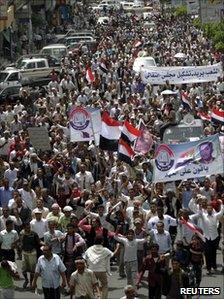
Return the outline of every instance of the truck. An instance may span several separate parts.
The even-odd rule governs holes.
[[[0,72],[0,88],[1,88],[13,85],[13,86],[22,85],[33,85],[35,86],[47,84],[50,80],[50,75],[53,69],[59,74],[60,68],[60,63],[44,58],[22,57],[17,61],[15,65],[10,66],[6,67],[3,71]]]

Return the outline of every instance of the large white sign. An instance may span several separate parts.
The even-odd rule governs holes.
[[[154,161],[154,165],[153,182],[166,182],[170,181],[183,180],[191,178],[197,178],[215,174],[223,174],[223,158],[221,154],[220,143],[218,135],[214,135],[198,141],[184,143],[182,144],[162,144],[158,146],[155,153]]]
[[[218,77],[222,76],[223,72],[221,63],[216,63],[218,64],[203,66],[199,66],[177,67],[154,67],[146,68],[142,67],[141,72],[141,78],[144,83],[149,83],[157,85],[163,84],[167,81],[172,84],[178,84],[208,82],[216,81]]]
[[[93,140],[95,141],[99,139],[98,137],[100,133],[101,129],[101,118],[100,109],[96,109],[79,107],[73,106],[71,110],[69,115],[70,135],[70,139],[72,142],[83,141],[89,141]]]

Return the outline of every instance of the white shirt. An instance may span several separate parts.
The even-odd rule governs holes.
[[[87,264],[88,262],[89,269],[95,272],[106,272],[110,269],[107,268],[110,268],[110,259],[113,255],[113,251],[112,253],[108,248],[104,247],[101,245],[94,245],[92,246],[86,250],[85,255],[86,260],[87,258]]]
[[[93,285],[94,287],[97,283],[97,280],[94,273],[89,269],[85,269],[83,273],[82,274],[78,273],[78,271],[73,272],[71,276],[70,283],[71,286],[75,286],[75,296],[79,297],[88,295],[90,299],[94,299],[95,297],[93,291]]]
[[[94,179],[91,172],[87,171],[86,170],[84,174],[80,172],[78,172],[75,176],[75,180],[78,185],[81,189],[82,191],[83,189],[90,190],[91,188],[91,184],[95,183],[94,182]]]
[[[163,220],[160,220],[158,216],[155,216],[149,219],[148,224],[148,228],[151,229],[156,229],[156,224],[160,221],[162,221],[164,224],[164,230],[169,231],[169,227],[172,226],[177,226],[177,220],[168,215],[163,215]]]
[[[6,221],[8,220],[12,220],[14,224],[14,225],[19,226],[23,225],[22,224],[22,222],[20,218],[16,218],[16,217],[12,215],[8,215],[10,216],[6,218],[2,215],[1,217],[0,215],[0,231],[6,228]]]
[[[172,243],[170,235],[171,234],[167,231],[165,229],[163,234],[158,233],[157,229],[152,229],[151,233],[155,243],[157,243],[159,246],[159,254],[163,254],[168,251],[170,251],[172,247]]]
[[[39,221],[38,221],[35,219],[34,219],[30,222],[31,228],[31,230],[37,233],[39,237],[40,238],[44,238],[44,233],[48,231],[48,224],[47,220],[43,219],[42,219]]]
[[[60,273],[66,272],[66,268],[61,259],[57,254],[53,254],[53,255],[50,261],[46,259],[43,255],[39,257],[36,267],[36,268],[35,272],[40,274],[42,278],[42,286],[45,288],[53,288],[55,289],[59,287],[60,283]]]
[[[8,250],[13,249],[11,248],[12,244],[13,243],[19,239],[18,233],[14,230],[13,230],[9,232],[8,233],[6,229],[0,232],[0,239],[1,249]]]
[[[144,239],[135,239],[131,241],[124,237],[121,237],[116,235],[115,234],[114,239],[123,244],[125,249],[124,254],[124,262],[138,261],[137,260],[137,254],[138,244],[142,244],[146,242],[146,240]]]
[[[31,210],[33,210],[35,208],[36,204],[36,195],[34,191],[34,190],[31,189],[31,191],[26,191],[22,188],[20,189],[18,189],[18,190],[21,195],[22,200],[24,201],[27,207]]]
[[[213,212],[211,216],[207,213],[202,212],[201,216],[202,220],[201,223],[205,238],[209,240],[215,240],[218,236],[218,230],[217,232],[218,223],[219,219],[223,216],[224,209],[224,205],[222,205],[221,208],[222,209],[218,212]]]

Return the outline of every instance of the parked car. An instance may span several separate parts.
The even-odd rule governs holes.
[[[52,70],[54,69],[56,72],[60,70],[60,64],[56,65],[54,62],[49,60],[45,58],[20,58],[15,65],[15,67],[8,67],[4,70],[10,70],[19,71],[22,75],[23,77],[32,78],[40,78],[49,77]]]
[[[133,66],[133,70],[136,72],[140,72],[142,67],[147,68],[152,67],[156,67],[156,63],[154,58],[149,56],[147,57],[137,57],[134,62]]]
[[[67,47],[63,44],[54,44],[46,46],[41,49],[40,54],[47,55],[48,55],[58,58],[56,59],[61,59],[63,57],[67,55]]]
[[[23,87],[20,85],[16,85],[18,86],[10,86],[0,89],[0,104],[6,101],[10,101],[14,102],[20,98],[19,92],[21,87]]]
[[[88,36],[84,37],[78,36],[73,36],[71,37],[66,37],[64,42],[67,47],[71,44],[78,43],[93,42],[97,41],[92,38],[93,37]]]

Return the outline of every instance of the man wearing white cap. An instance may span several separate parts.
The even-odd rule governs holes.
[[[60,216],[58,223],[59,226],[61,230],[65,232],[66,230],[67,225],[71,222],[72,211],[73,211],[72,207],[70,206],[66,206],[63,208],[63,212],[64,214]]]

